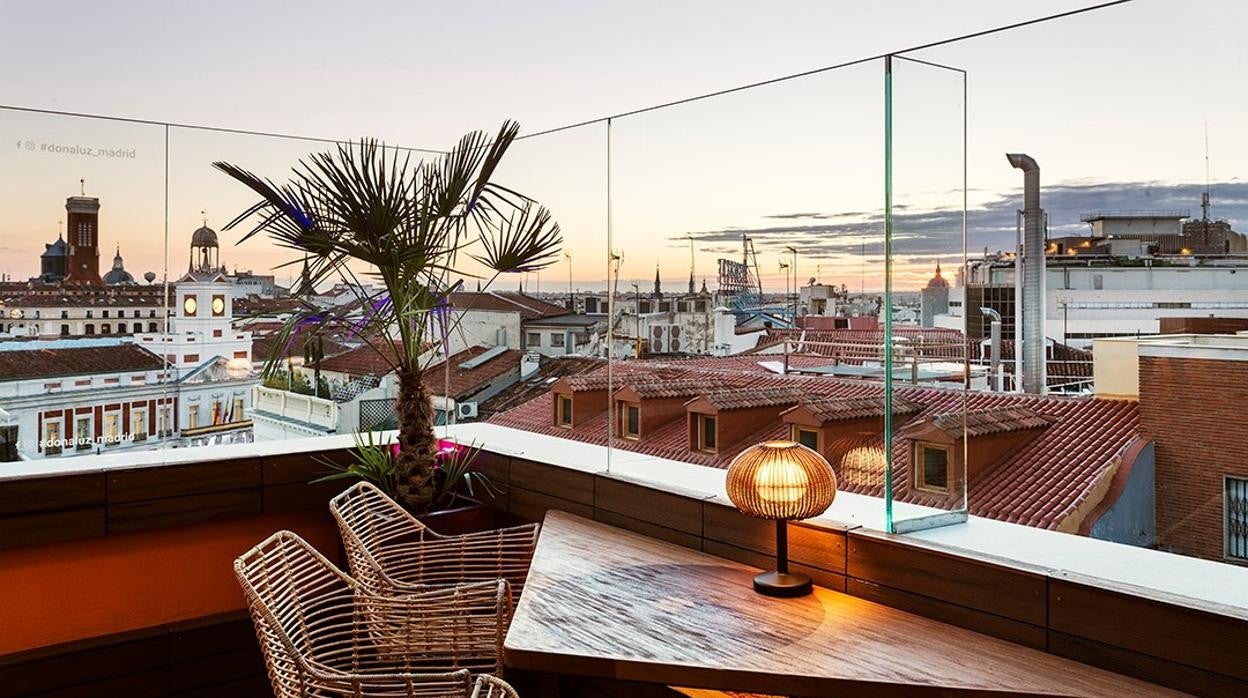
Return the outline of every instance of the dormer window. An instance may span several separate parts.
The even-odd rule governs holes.
[[[573,408],[571,396],[565,395],[556,395],[557,405],[557,409],[556,422],[558,426],[571,428],[573,419]]]
[[[638,440],[640,437],[640,406],[636,403],[620,402],[621,428],[621,432],[625,439]]]
[[[716,417],[709,415],[701,414],[697,414],[697,446],[698,450],[705,452],[713,453],[717,452],[717,422]]]
[[[948,492],[949,486],[950,448],[944,445],[922,442],[916,442],[915,447],[915,470],[914,479],[919,489],[944,493]]]
[[[1003,406],[966,412],[954,411],[930,416],[899,429],[896,436],[910,441],[910,487],[923,492],[950,495],[972,485],[996,467],[1007,461],[1038,437],[1057,419],[1024,406]]]
[[[814,428],[810,428],[797,425],[793,425],[791,438],[794,441],[817,452],[821,451],[820,444],[820,435],[818,430]]]

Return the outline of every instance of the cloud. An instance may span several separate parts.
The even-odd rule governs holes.
[[[804,212],[773,214],[764,217],[793,223],[699,231],[691,233],[705,251],[740,250],[721,243],[739,243],[743,234],[752,238],[759,252],[777,252],[787,245],[797,247],[802,257],[820,259],[862,255],[883,253],[883,218],[879,211],[830,214]],[[1176,211],[1198,216],[1203,183],[1123,182],[1086,182],[1078,181],[1047,185],[1041,191],[1041,204],[1048,215],[1051,236],[1080,235],[1089,229],[1079,216],[1093,211]],[[894,255],[924,261],[961,254],[962,210],[908,210],[899,206],[894,216]],[[986,247],[991,251],[1013,248],[1015,236],[1017,210],[1022,206],[1021,191],[1002,192],[967,213],[968,247],[972,255]],[[1248,219],[1248,182],[1234,180],[1213,184],[1213,216],[1229,220],[1234,228],[1242,232]]]

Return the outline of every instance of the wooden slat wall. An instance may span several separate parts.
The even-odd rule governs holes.
[[[346,450],[312,454],[290,455],[131,469],[81,475],[55,476],[0,482],[0,549],[165,528],[266,513],[284,513],[313,509],[325,509],[329,498],[344,488],[342,481],[309,485],[310,481],[330,471],[325,461],[344,463],[349,456]]]
[[[0,658],[0,698],[28,697],[125,695],[130,696],[259,696],[272,695],[251,622],[244,611],[226,614],[19,653]]]
[[[103,474],[86,474],[21,480],[0,483],[0,548],[33,544],[56,542],[104,535],[106,528],[106,482]]]

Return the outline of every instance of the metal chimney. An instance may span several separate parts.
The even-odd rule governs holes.
[[[1023,154],[1006,154],[1009,164],[1024,171],[1024,216],[1022,316],[1014,321],[1023,325],[1023,348],[1022,386],[1024,392],[1039,394],[1046,392],[1044,281],[1045,283],[1045,238],[1043,214],[1040,204],[1039,166],[1030,156]]]

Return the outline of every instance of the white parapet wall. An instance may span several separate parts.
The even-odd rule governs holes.
[[[338,431],[339,406],[331,400],[258,385],[253,387],[253,427],[256,441],[266,441],[288,439],[293,437],[326,435]]]

